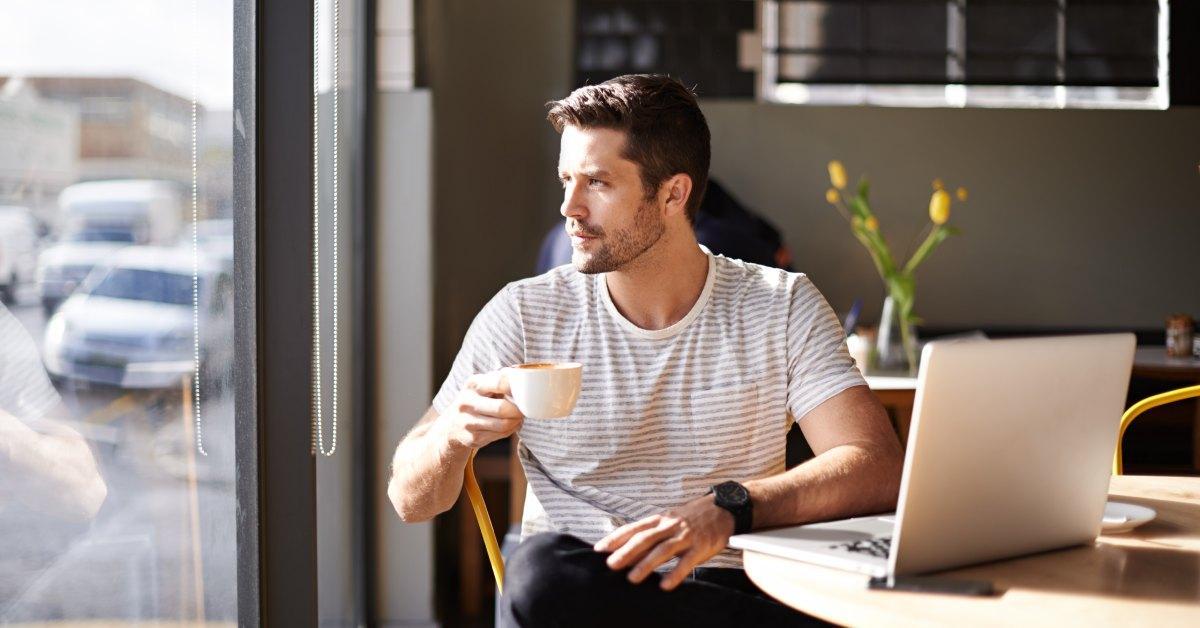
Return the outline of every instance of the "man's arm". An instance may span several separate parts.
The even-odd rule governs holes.
[[[510,390],[500,371],[470,376],[444,415],[439,415],[432,407],[397,446],[392,463],[392,475],[388,484],[388,496],[400,518],[407,522],[424,521],[450,509],[460,494],[466,465],[472,451],[496,440],[509,436],[521,426],[523,417],[515,405],[503,398]]]
[[[43,433],[36,432],[10,413],[0,409],[0,488],[5,488],[32,509],[69,521],[89,521],[96,515],[107,495],[107,487],[98,470],[95,459],[86,442],[78,432],[52,419],[44,419],[38,424]],[[62,414],[61,404],[56,414]]]
[[[754,528],[768,527],[848,517],[894,509],[897,499],[904,455],[881,404],[865,385],[846,389],[820,404],[803,418],[800,425],[816,456],[802,465],[772,477],[744,482],[752,498]],[[713,495],[706,495],[669,512],[633,522],[614,531],[595,545],[597,551],[612,552],[606,563],[615,570],[631,567],[628,579],[638,584],[658,567],[677,556],[681,559],[673,571],[663,577],[660,587],[672,590],[696,567],[725,548],[734,528],[733,515],[715,505]]]
[[[812,459],[782,474],[744,483],[751,495],[755,528],[843,518],[895,509],[897,500],[903,461],[903,452],[884,409],[875,396],[866,386],[856,386],[845,390],[819,405],[800,421],[800,426],[815,455]]]

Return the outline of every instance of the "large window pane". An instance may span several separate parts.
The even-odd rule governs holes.
[[[231,624],[237,622],[233,368],[233,205],[232,198],[233,0],[114,0],[109,2],[16,0],[5,3],[0,28],[0,295],[5,303],[0,310],[0,623],[45,623],[171,621]]]

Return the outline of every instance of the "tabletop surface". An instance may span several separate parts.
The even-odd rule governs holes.
[[[1175,370],[1200,372],[1200,358],[1192,357],[1172,357],[1167,355],[1165,346],[1138,346],[1135,353],[1134,364],[1136,368],[1158,368]]]
[[[1114,476],[1110,484],[1110,499],[1149,506],[1158,512],[1156,519],[1128,533],[1099,536],[1094,544],[945,572],[945,577],[990,580],[998,592],[993,598],[867,590],[867,576],[747,551],[743,553],[746,573],[762,590],[790,606],[835,623],[859,626],[934,625],[1023,625],[1027,624],[1200,626],[1200,477]]]

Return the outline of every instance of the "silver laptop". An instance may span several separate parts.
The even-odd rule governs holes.
[[[931,342],[923,349],[911,426],[896,513],[778,529],[732,536],[730,546],[878,576],[908,576],[1092,542],[1100,531],[1117,434],[1131,372],[1136,340],[1131,333],[1024,339]]]

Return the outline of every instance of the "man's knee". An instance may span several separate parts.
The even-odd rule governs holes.
[[[527,538],[513,552],[507,562],[502,604],[506,605],[507,612],[519,622],[540,625],[564,621],[578,613],[592,593],[595,579],[606,569],[603,557],[593,551],[587,543],[573,536],[554,533],[544,533]]]

